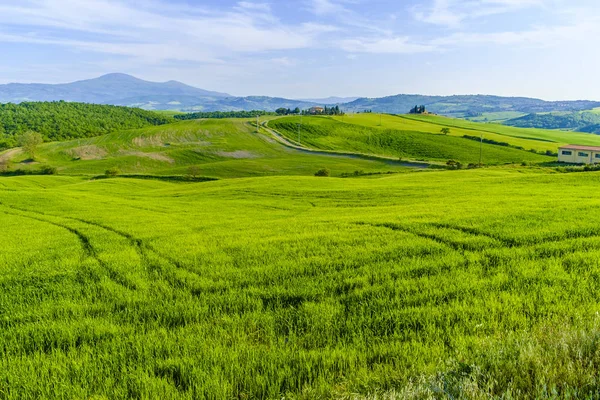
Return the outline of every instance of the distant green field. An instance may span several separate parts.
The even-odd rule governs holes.
[[[40,147],[35,165],[27,162],[27,155],[11,150],[12,169],[35,169],[42,165],[50,165],[58,168],[59,174],[74,174],[101,175],[109,168],[116,167],[123,173],[132,174],[187,175],[190,165],[198,166],[200,175],[219,178],[277,175],[312,175],[320,169],[328,168],[334,176],[361,171],[368,173],[406,171],[404,167],[392,162],[354,159],[346,157],[332,157],[310,154],[286,148],[277,142],[264,132],[257,135],[249,120],[207,120],[191,121],[127,131],[91,138],[45,144]]]
[[[497,122],[499,123],[510,119],[517,118],[527,115],[528,114],[520,112],[514,111],[509,111],[505,112],[496,112],[482,113],[482,115],[475,117],[468,117],[464,119],[476,122]]]
[[[518,128],[497,124],[483,124],[457,119],[451,119],[439,116],[428,115],[416,116],[405,116],[401,118],[409,118],[421,122],[427,122],[452,127],[497,134],[505,137],[505,141],[513,141],[516,143],[515,139],[522,139],[542,143],[536,144],[540,149],[544,141],[550,142],[555,149],[564,144],[575,144],[600,146],[600,135],[566,131],[528,128]]]
[[[42,398],[96,399],[111,398],[217,399],[428,398],[594,398],[599,386],[600,291],[600,233],[597,195],[599,174],[557,174],[489,169],[485,170],[431,172],[365,180],[304,177],[268,177],[185,184],[119,179],[90,181],[82,177],[28,177],[0,178],[0,344],[0,397],[7,399]]]
[[[474,131],[456,129],[449,135],[439,135],[440,126],[416,121],[412,119],[392,116],[380,116],[366,114],[358,116],[335,117],[303,117],[300,132],[300,142],[315,148],[329,150],[342,150],[410,159],[444,162],[451,159],[466,163],[479,163],[480,151],[480,143],[477,141],[454,136],[460,134],[478,135]],[[496,145],[483,144],[483,162],[489,165],[526,162],[543,162],[554,161],[552,157],[543,156],[529,152]],[[299,117],[289,117],[270,121],[269,126],[279,131],[291,140],[298,140],[298,126],[301,122]],[[371,126],[381,120],[382,126]]]

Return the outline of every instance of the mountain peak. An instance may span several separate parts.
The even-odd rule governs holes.
[[[119,80],[124,81],[122,80],[133,81],[142,81],[142,80],[131,75],[126,74],[122,73],[111,73],[100,76],[94,80]]]

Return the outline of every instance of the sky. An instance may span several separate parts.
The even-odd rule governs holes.
[[[0,83],[18,82],[63,83],[119,72],[154,81],[177,80],[200,88],[238,95],[263,95],[293,98],[313,98],[333,96],[379,97],[403,93],[444,95],[461,94],[486,94],[535,97],[550,100],[600,99],[600,53],[597,42],[600,37],[600,2],[596,0],[340,0],[245,0],[0,0]]]

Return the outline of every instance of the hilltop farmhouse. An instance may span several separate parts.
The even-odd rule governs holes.
[[[315,115],[319,114],[323,114],[324,112],[324,108],[322,107],[316,106],[318,107],[312,107],[309,109],[309,113]]]
[[[600,163],[600,147],[593,146],[571,145],[559,147],[559,152],[558,161],[561,162],[579,164],[591,164]]]

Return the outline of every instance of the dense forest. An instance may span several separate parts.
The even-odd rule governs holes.
[[[225,112],[221,111],[205,112],[198,112],[182,114],[175,115],[174,118],[181,120],[206,119],[244,118],[252,118],[258,116],[273,116],[278,114],[274,112],[261,111],[257,110],[251,111],[229,111]]]
[[[15,136],[26,131],[34,131],[39,133],[47,140],[63,140],[101,135],[120,130],[138,128],[153,125],[159,125],[173,122],[172,118],[154,112],[133,108],[104,105],[64,102],[28,102],[17,104],[0,104],[0,149],[16,146]]]

